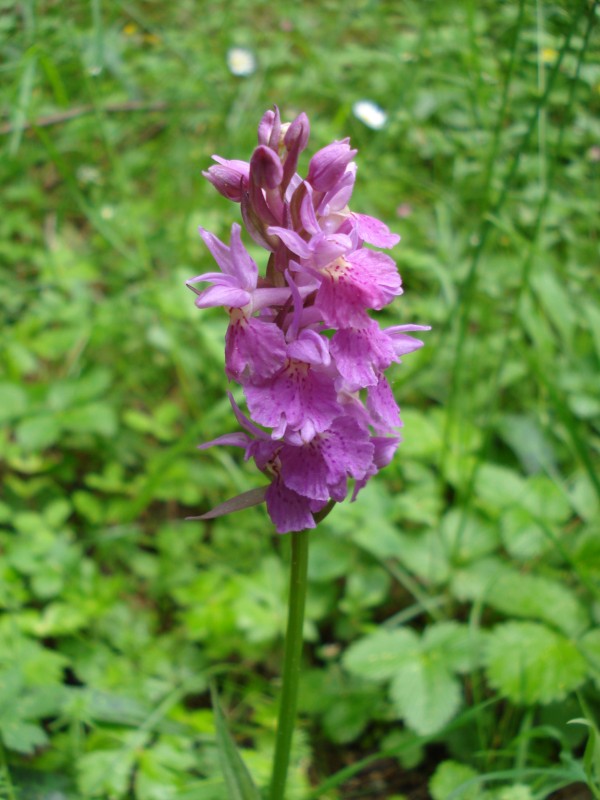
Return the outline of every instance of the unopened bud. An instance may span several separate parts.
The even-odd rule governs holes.
[[[275,152],[266,146],[261,145],[255,149],[250,162],[250,175],[253,184],[261,188],[269,189],[275,189],[281,182],[283,174],[283,170],[280,159]]]
[[[280,136],[280,131],[281,123],[279,110],[276,105],[273,110],[266,111],[261,120],[258,127],[258,144],[267,146],[274,150],[277,150]]]
[[[289,124],[284,136],[284,144],[287,150],[297,149],[298,153],[302,152],[307,146],[310,134],[310,126],[308,116],[303,112]]]
[[[223,159],[217,156],[212,157],[218,163],[202,173],[215,187],[222,195],[228,199],[240,203],[243,192],[247,191],[249,178],[249,166],[248,162],[237,160],[229,160]]]
[[[309,166],[308,181],[315,190],[323,192],[331,189],[343,175],[348,165],[358,151],[351,149],[349,145],[349,138],[341,141],[336,141],[318,151],[311,160]]]

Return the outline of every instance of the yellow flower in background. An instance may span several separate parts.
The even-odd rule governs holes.
[[[558,56],[558,51],[552,48],[546,47],[541,50],[541,61],[547,64],[551,64],[555,62]]]

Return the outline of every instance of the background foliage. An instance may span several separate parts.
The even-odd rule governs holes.
[[[0,218],[1,304],[0,454],[4,491],[0,506],[0,796],[13,800],[223,800],[207,687],[216,676],[225,708],[257,782],[266,783],[273,742],[289,541],[274,538],[261,508],[206,525],[181,521],[262,480],[228,451],[197,454],[195,444],[233,429],[223,372],[223,314],[196,310],[183,280],[211,268],[196,225],[224,234],[238,213],[200,177],[212,154],[246,159],[252,150],[258,117],[275,102],[288,120],[304,109],[312,120],[311,150],[349,134],[359,150],[354,209],[381,217],[404,237],[395,253],[407,292],[385,315],[390,324],[414,321],[433,325],[425,349],[409,357],[392,376],[405,421],[404,443],[395,461],[354,504],[339,506],[312,537],[302,728],[296,740],[290,798],[413,797],[529,800],[586,781],[598,795],[599,759],[592,731],[600,706],[600,567],[598,215],[600,57],[596,4],[584,2],[289,2],[43,2],[2,0],[0,19],[3,213]],[[351,113],[359,99],[375,100],[389,115],[382,130],[372,130]],[[233,45],[251,49],[257,69],[245,78],[230,74],[226,54]]]

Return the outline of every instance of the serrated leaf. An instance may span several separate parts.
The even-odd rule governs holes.
[[[17,719],[2,722],[0,730],[0,735],[6,747],[17,752],[25,754],[32,754],[36,748],[44,746],[48,742],[48,737],[44,731],[40,726],[33,723]]]
[[[77,762],[78,786],[82,794],[95,798],[101,798],[115,796],[120,797],[124,795],[130,782],[136,755],[134,749],[124,747],[120,749],[98,750],[81,755]]]
[[[221,710],[215,686],[211,686],[211,694],[216,733],[216,740],[221,767],[228,790],[228,796],[230,800],[261,800],[260,795],[230,733],[229,733],[224,716]]]
[[[510,616],[524,617],[541,620],[559,628],[566,633],[578,634],[589,625],[589,616],[574,594],[566,587],[545,577],[511,571],[507,571],[490,584],[489,590],[484,599],[495,608]]]
[[[400,664],[391,683],[390,694],[396,709],[407,725],[420,735],[431,735],[441,730],[451,719],[459,708],[461,703],[461,691],[459,681],[449,672],[441,653],[430,653],[424,652]]]
[[[583,683],[587,672],[585,660],[571,640],[541,624],[524,622],[509,622],[497,626],[491,633],[486,650],[487,677],[491,685],[515,703],[525,704],[546,703],[560,700]]]
[[[379,631],[352,644],[344,654],[343,663],[346,669],[353,674],[374,681],[385,681],[395,676],[399,668],[407,661],[418,657],[420,650],[418,635],[408,627],[393,631]]]
[[[423,649],[427,651],[436,652],[442,655],[445,665],[450,671],[463,672],[470,672],[479,666],[483,657],[486,634],[480,629],[452,621],[447,621],[434,624],[427,627],[423,637]]]

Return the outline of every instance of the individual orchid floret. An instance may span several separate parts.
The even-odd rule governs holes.
[[[349,389],[353,391],[377,384],[380,373],[386,369],[394,362],[398,360],[392,337],[382,330],[375,321],[369,319],[363,326],[343,328],[335,332],[330,343],[330,351],[335,360],[337,368]]]
[[[286,302],[290,294],[289,288],[258,287],[258,268],[241,242],[240,226],[234,223],[232,227],[230,248],[215,236],[202,228],[199,233],[223,272],[205,273],[190,280],[186,284],[195,291],[195,284],[205,282],[212,283],[210,287],[198,293],[195,304],[200,308],[223,306],[227,308],[231,321],[226,334],[226,370],[228,377],[239,380],[247,369],[253,374],[265,377],[275,373],[284,362],[286,351],[284,334],[278,327],[252,315],[265,307]]]
[[[327,339],[311,330],[304,330],[295,341],[288,345],[284,364],[278,372],[267,379],[247,382],[244,389],[251,416],[260,424],[273,429],[273,438],[281,438],[287,430],[298,431],[303,440],[309,440],[317,433],[325,430],[342,411],[337,399],[337,391],[329,368],[330,360]]]
[[[332,327],[345,327],[365,324],[368,319],[367,310],[380,310],[390,303],[394,298],[402,293],[401,280],[393,260],[386,254],[365,249],[359,249],[348,255],[340,257],[321,269],[322,279],[315,302],[322,312],[325,323]]]
[[[316,435],[308,442],[302,441],[295,445],[284,444],[279,454],[282,478],[286,486],[304,496],[314,500],[326,502],[331,497],[341,502],[347,493],[346,483],[348,478],[361,479],[366,475],[372,465],[374,450],[368,430],[364,429],[354,419],[338,416],[326,430]]]

